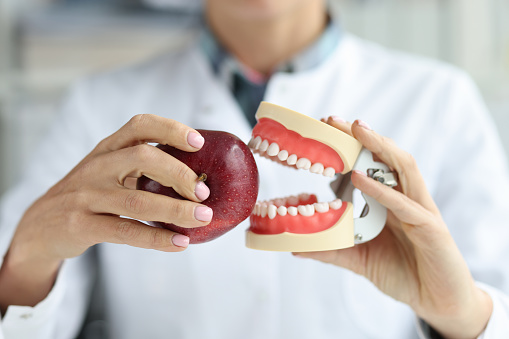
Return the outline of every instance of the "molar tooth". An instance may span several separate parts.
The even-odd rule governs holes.
[[[298,210],[297,207],[291,206],[287,208],[287,210],[288,214],[292,216],[296,216],[298,214]]]
[[[274,219],[277,213],[277,207],[274,205],[272,204],[268,206],[268,216],[270,219]]]
[[[270,145],[267,150],[267,154],[270,156],[274,156],[278,155],[279,151],[279,145],[275,142],[271,144]]]
[[[298,209],[298,213],[304,216],[313,216],[315,212],[314,206],[312,205],[300,205],[296,208]]]
[[[286,161],[287,160],[289,155],[288,153],[289,152],[285,150],[281,150],[278,154],[278,156],[279,160],[284,161]]]
[[[294,165],[296,164],[298,159],[297,156],[298,155],[293,154],[289,156],[288,155],[287,161],[288,165]]]
[[[306,193],[302,193],[298,195],[299,202],[300,201],[305,201],[309,199],[310,198],[310,194]]]
[[[335,210],[341,209],[339,208],[342,206],[342,202],[341,199],[335,199],[335,200],[328,203],[330,207],[331,208]]]
[[[268,212],[268,206],[264,203],[259,207],[261,207],[261,211],[260,215],[262,218],[266,216]]]
[[[285,204],[285,200],[282,198],[278,198],[273,200],[273,204],[277,206],[277,207],[282,206],[286,205]]]
[[[277,213],[281,216],[285,216],[287,213],[288,212],[286,207],[284,206],[279,206],[277,209]]]
[[[321,202],[319,203],[315,203],[314,206],[315,210],[320,213],[325,213],[329,211],[329,204],[325,202]]]
[[[258,136],[254,138],[253,143],[253,149],[258,150],[262,142],[262,140],[260,136]]]
[[[324,165],[321,163],[315,163],[310,167],[310,171],[311,173],[322,174],[324,170]]]
[[[296,164],[297,168],[307,170],[309,170],[311,166],[311,163],[309,159],[305,158],[299,158]]]
[[[332,177],[330,178],[334,177],[335,173],[335,172],[334,168],[330,167],[328,167],[324,169],[323,174],[323,175],[327,177]]]

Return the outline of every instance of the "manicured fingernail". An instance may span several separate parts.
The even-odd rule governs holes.
[[[172,243],[176,246],[180,247],[184,247],[184,248],[188,246],[190,241],[189,237],[186,236],[181,234],[174,234],[172,238]]]
[[[188,144],[193,147],[199,149],[203,146],[205,141],[203,137],[199,134],[194,132],[190,132],[188,135],[187,140]]]
[[[203,221],[208,222],[206,221],[211,221],[213,216],[213,212],[211,208],[204,206],[199,206],[195,208],[194,215],[196,220]]]
[[[330,116],[331,119],[336,122],[342,123],[346,123],[347,122],[343,119],[337,116]]]
[[[365,172],[357,170],[353,170],[353,172],[363,176],[366,176],[367,178],[367,174]]]
[[[358,121],[358,125],[368,130],[372,130],[372,128],[365,122],[361,120],[356,120]]]
[[[202,181],[198,181],[195,187],[195,195],[198,199],[202,201],[206,200],[209,196],[210,194],[210,190],[206,184]]]

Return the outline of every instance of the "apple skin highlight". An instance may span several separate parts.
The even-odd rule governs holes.
[[[259,187],[259,176],[257,166],[251,151],[245,143],[233,134],[222,131],[198,130],[205,140],[203,147],[198,152],[184,152],[171,146],[159,144],[157,147],[164,151],[185,164],[199,176],[202,174],[206,175],[206,184],[210,190],[210,196],[201,203],[213,209],[213,219],[207,226],[192,228],[186,228],[173,224],[155,221],[149,222],[153,225],[166,228],[175,232],[189,236],[191,245],[210,241],[228,232],[250,216],[257,199]],[[137,188],[143,190],[183,200],[184,198],[177,193],[173,188],[164,186],[144,176],[138,179]]]

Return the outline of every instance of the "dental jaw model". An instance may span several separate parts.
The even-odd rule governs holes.
[[[369,196],[363,196],[366,202],[363,212],[359,218],[354,219],[353,212],[352,197],[354,188],[350,180],[351,170],[359,170],[376,179],[391,186],[395,184],[387,165],[373,161],[372,154],[367,150],[353,137],[333,127],[302,114],[267,102],[261,102],[256,115],[258,123],[254,128],[249,146],[254,152],[283,164],[333,178],[337,173],[343,175],[335,190],[338,199],[330,202],[318,202],[316,196],[304,193],[296,197],[280,198],[265,202],[257,202],[250,219],[251,225],[246,234],[246,247],[262,250],[295,252],[318,251],[346,248],[372,239],[380,233],[386,221],[386,209]]]

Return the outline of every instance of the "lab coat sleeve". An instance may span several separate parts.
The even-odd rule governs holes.
[[[509,171],[506,157],[495,126],[475,86],[469,77],[463,74],[456,74],[444,90],[449,91],[444,97],[443,108],[430,134],[432,139],[439,140],[441,147],[435,146],[434,150],[441,154],[441,167],[438,174],[440,178],[439,183],[433,190],[434,198],[479,287],[487,292],[493,300],[493,311],[487,327],[479,338],[486,339],[509,338],[509,269],[507,261],[509,257],[509,198]],[[423,338],[427,338],[421,326],[418,330]]]
[[[47,137],[38,145],[24,167],[24,172],[19,180],[10,191],[5,194],[0,205],[0,258],[4,257],[7,252],[19,221],[29,205],[69,172],[94,146],[88,132],[90,122],[87,118],[86,83],[75,87],[48,133]],[[34,307],[20,306],[10,306],[0,323],[0,338],[11,339],[60,339],[76,337],[84,317],[94,276],[94,264],[87,250],[84,255],[65,261],[61,267],[55,283],[49,295]],[[0,259],[0,266],[4,260]]]

